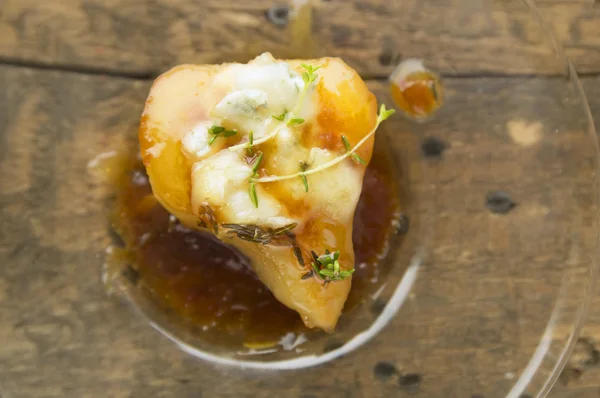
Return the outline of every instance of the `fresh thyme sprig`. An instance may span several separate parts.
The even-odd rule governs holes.
[[[208,143],[209,146],[213,144],[216,139],[221,135],[226,138],[234,135],[237,134],[237,130],[233,129],[229,130],[221,126],[213,125],[208,131],[212,136]]]
[[[227,229],[227,233],[231,235],[235,235],[240,239],[264,245],[270,244],[281,245],[286,245],[290,244],[295,245],[295,235],[291,232],[297,225],[297,223],[292,223],[278,228],[264,227],[252,224],[222,224],[221,227]]]
[[[318,77],[318,76],[315,72],[321,68],[321,66],[314,67],[314,66],[308,64],[302,63],[301,62],[301,66],[306,70],[302,74],[302,78],[305,84],[309,84],[315,81]]]
[[[288,121],[287,124],[291,126],[296,126],[301,124],[305,121],[303,118],[295,116],[299,113],[304,102],[305,97],[309,89],[312,85],[318,78],[318,74],[314,73],[322,67],[320,66],[315,67],[309,64],[301,63],[301,66],[306,70],[302,73],[302,77],[304,84],[303,88],[299,95],[298,101],[297,101]]]
[[[258,139],[254,140],[252,144],[250,144],[250,148],[253,145],[258,145],[263,143],[276,136],[278,133],[285,125],[284,123],[281,123],[277,125],[277,126],[271,133],[264,136]],[[249,147],[249,140],[248,142],[232,146],[228,148],[231,151],[236,151],[240,149],[247,148]]]
[[[325,254],[319,256],[312,250],[311,253],[313,260],[311,263],[312,271],[302,277],[302,279],[306,279],[311,273],[317,276],[326,282],[344,280],[354,273],[355,269],[345,270],[341,270],[339,259],[340,251],[336,251],[332,253],[328,250],[326,250]]]
[[[272,132],[254,141],[254,145],[258,145],[263,143],[276,136],[283,127],[288,126],[296,126],[301,124],[305,121],[303,118],[296,116],[299,112],[309,88],[311,86],[315,83],[318,78],[318,74],[315,73],[321,66],[314,67],[314,66],[302,63],[301,65],[305,70],[302,74],[302,78],[304,82],[304,85],[292,112],[285,112],[279,115],[272,115],[272,117],[281,122],[275,128]],[[228,148],[231,151],[236,151],[240,149],[247,148],[247,143],[237,144]]]
[[[300,124],[304,123],[305,119],[298,117],[294,117],[292,113],[285,111],[284,113],[277,115],[272,115],[273,118],[279,121],[284,122],[289,126],[296,126]],[[288,115],[290,116],[288,119]]]
[[[265,183],[279,181],[296,178],[304,176],[305,177],[309,175],[314,174],[329,168],[339,163],[345,159],[352,156],[358,148],[366,142],[370,138],[371,138],[381,123],[395,113],[395,110],[391,109],[386,109],[385,104],[382,104],[378,113],[376,124],[372,130],[366,135],[352,148],[346,151],[346,153],[337,157],[326,163],[313,169],[299,172],[298,173],[281,176],[271,176],[259,178],[254,181],[257,183]]]
[[[249,180],[249,195],[253,204],[255,208],[258,208],[258,198],[256,190],[255,181],[258,176],[258,171],[263,158],[263,152],[258,152],[257,156],[254,159],[252,163],[252,171],[253,173]]]
[[[361,157],[356,153],[351,153],[351,158],[358,163],[365,165],[368,163]],[[341,138],[347,152],[351,151],[351,147],[347,139],[343,134]]]

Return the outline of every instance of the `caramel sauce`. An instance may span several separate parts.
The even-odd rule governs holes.
[[[428,71],[421,71],[409,74],[406,78],[402,79],[392,77],[390,81],[390,88],[392,97],[397,107],[410,116],[416,119],[421,119],[426,118],[435,112],[442,104],[443,100],[442,96],[443,90],[438,76]]]
[[[186,228],[158,204],[154,197],[142,161],[128,159],[121,168],[117,182],[117,207],[112,221],[113,227],[124,242],[124,248],[112,254],[122,264],[128,264],[127,272],[135,274],[135,282],[139,288],[146,289],[157,304],[177,315],[206,341],[221,344],[243,345],[254,348],[272,346],[288,333],[319,333],[306,328],[297,313],[281,304],[257,278],[248,260],[235,250],[225,245],[209,234]],[[343,313],[351,313],[352,309],[368,298],[384,281],[380,276],[379,262],[386,254],[393,223],[399,216],[398,190],[390,160],[384,154],[373,157],[364,177],[363,190],[355,213],[353,239],[356,256],[355,271],[352,280],[352,288]]]

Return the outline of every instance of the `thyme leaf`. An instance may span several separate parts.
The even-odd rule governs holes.
[[[305,191],[306,192],[310,191],[309,190],[309,187],[307,178],[305,174],[300,174],[300,176],[304,185]]]
[[[394,109],[387,110],[384,103],[380,108],[380,112],[378,115],[376,124],[372,130],[368,133],[352,148],[344,154],[337,157],[322,165],[306,171],[301,171],[294,174],[279,176],[272,176],[264,177],[254,180],[258,183],[265,183],[285,180],[299,177],[303,174],[306,176],[318,173],[331,167],[339,163],[345,159],[352,156],[359,147],[365,143],[368,139],[372,137],[381,123],[395,113]],[[359,155],[358,158],[354,157],[352,158],[358,162],[365,162]]]
[[[249,185],[249,195],[252,202],[255,208],[258,208],[258,198],[256,190],[255,182],[253,181],[251,181]]]
[[[326,250],[325,254],[318,256],[314,252],[310,252],[314,260],[311,264],[314,273],[327,283],[328,282],[344,280],[354,273],[355,269],[346,270],[342,270],[339,261],[340,251],[336,251],[332,253]]]
[[[240,239],[264,245],[270,244],[281,245],[291,245],[296,251],[295,235],[291,232],[297,225],[297,223],[292,223],[278,228],[264,227],[253,224],[222,224],[221,227],[227,229],[227,233],[235,235]]]
[[[288,122],[288,125],[292,126],[296,126],[301,124],[304,123],[305,120],[303,118],[297,117],[293,117],[295,118],[291,118]]]
[[[271,116],[277,120],[282,121],[284,121],[285,118],[287,114],[287,112],[283,112],[282,114],[278,115],[273,115]]]
[[[208,131],[210,135],[212,135],[208,143],[209,146],[213,144],[216,140],[221,135],[226,138],[234,135],[237,134],[237,130],[233,129],[230,130],[225,128],[221,126],[213,125]]]

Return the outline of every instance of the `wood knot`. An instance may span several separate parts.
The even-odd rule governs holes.
[[[427,158],[439,158],[447,148],[448,146],[444,141],[438,138],[434,137],[429,137],[424,140],[421,144],[421,150],[423,155]]]
[[[381,380],[386,380],[398,373],[396,367],[392,364],[388,362],[379,362],[374,366],[373,370],[375,377]]]
[[[485,205],[492,213],[499,214],[503,214],[507,213],[513,209],[517,204],[513,201],[508,193],[504,191],[492,191],[487,194],[486,199]]]
[[[277,26],[281,27],[286,26],[289,20],[289,7],[286,5],[274,5],[268,9],[265,13],[267,19],[272,23]]]

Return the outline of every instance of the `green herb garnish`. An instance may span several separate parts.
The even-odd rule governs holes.
[[[303,172],[305,172],[308,168],[308,164],[304,161],[300,161],[299,164],[300,172],[301,170],[300,176],[304,185],[305,191],[306,192],[310,191],[309,190],[309,186],[308,183],[307,178]]]
[[[358,163],[365,165],[367,165],[367,162],[361,157],[356,153],[352,153],[351,156],[352,159]]]
[[[249,186],[249,194],[252,202],[255,208],[258,208],[258,198],[256,190],[255,181],[258,177],[258,171],[263,158],[263,152],[259,152],[256,157],[252,161],[252,175],[249,180],[250,185]]]
[[[351,147],[347,139],[343,134],[341,137],[343,143],[347,153],[348,152],[351,150]]]
[[[213,135],[218,135],[225,131],[225,128],[221,126],[218,126],[214,125],[209,129],[209,133]]]
[[[240,239],[264,245],[270,244],[281,245],[290,245],[294,248],[296,248],[295,235],[291,232],[297,225],[297,223],[292,223],[279,228],[263,227],[252,224],[221,224],[223,228],[228,229],[227,233],[235,235]],[[299,248],[294,250],[296,256]]]
[[[322,67],[321,66],[315,67],[314,66],[303,63],[301,63],[301,65],[306,71],[302,73],[302,77],[304,82],[306,85],[313,82],[317,79],[318,75],[315,72]]]
[[[288,123],[288,125],[292,126],[296,126],[301,124],[304,123],[305,120],[303,118],[295,117],[296,118],[291,118]]]
[[[325,254],[318,256],[312,251],[311,253],[313,257],[312,268],[316,275],[327,282],[332,281],[337,281],[346,279],[354,273],[355,269],[346,270],[342,270],[339,263],[340,250],[332,253],[326,250]]]
[[[208,131],[212,136],[208,143],[209,146],[213,144],[218,137],[222,135],[226,138],[234,135],[237,134],[237,130],[233,129],[229,130],[221,126],[213,125]]]
[[[365,165],[367,164],[365,160],[356,153],[354,152],[350,155],[352,159],[358,163]],[[351,147],[347,139],[343,134],[341,138],[347,153],[351,151]]]
[[[381,104],[379,112],[377,119],[377,125],[379,124],[388,118],[395,113],[395,109],[386,109],[386,108],[385,104]]]
[[[252,146],[253,146],[254,139],[253,135],[253,131],[251,130],[249,133],[248,138],[248,142],[246,146],[246,151],[248,156],[252,156],[253,154]]]
[[[283,112],[282,114],[278,115],[273,115],[271,116],[277,120],[282,121],[284,121],[285,118],[287,114],[287,112]]]
[[[258,155],[252,164],[252,166],[253,176],[255,177],[259,168],[261,162],[263,158],[263,152],[259,152]]]
[[[253,181],[251,181],[249,185],[249,195],[253,204],[255,208],[258,208],[258,198],[256,190],[255,182]]]
[[[300,111],[304,102],[304,99],[311,85],[317,80],[318,76],[315,72],[322,67],[318,66],[316,67],[307,64],[300,64],[305,70],[302,74],[302,78],[305,84],[299,94],[298,99],[291,113],[295,115]],[[282,128],[286,126],[286,124],[293,126],[303,123],[304,119],[297,117],[291,118],[289,122],[285,123],[287,116],[288,118],[287,112],[280,115],[271,115],[277,120],[281,121],[282,123],[276,126],[271,133],[262,136],[256,140],[256,145],[264,143],[277,135]],[[227,148],[231,151],[235,151],[249,147],[245,144],[239,144]],[[250,142],[250,147],[253,145]],[[251,151],[247,152],[251,154]]]
[[[269,176],[260,178],[255,181],[258,183],[263,183],[279,181],[300,177],[303,175],[306,176],[320,172],[337,164],[349,157],[360,163],[365,162],[359,155],[353,156],[358,148],[365,143],[368,139],[372,137],[381,123],[396,112],[392,109],[388,110],[382,103],[377,119],[376,124],[372,130],[368,133],[353,147],[346,151],[346,153],[337,157],[326,163],[312,169],[303,172],[303,171],[293,174],[278,176]],[[345,139],[344,146],[347,150],[350,145]]]
[[[308,183],[307,178],[304,174],[301,174],[301,178],[303,182],[305,190],[305,192],[307,192],[309,191],[309,187]]]

